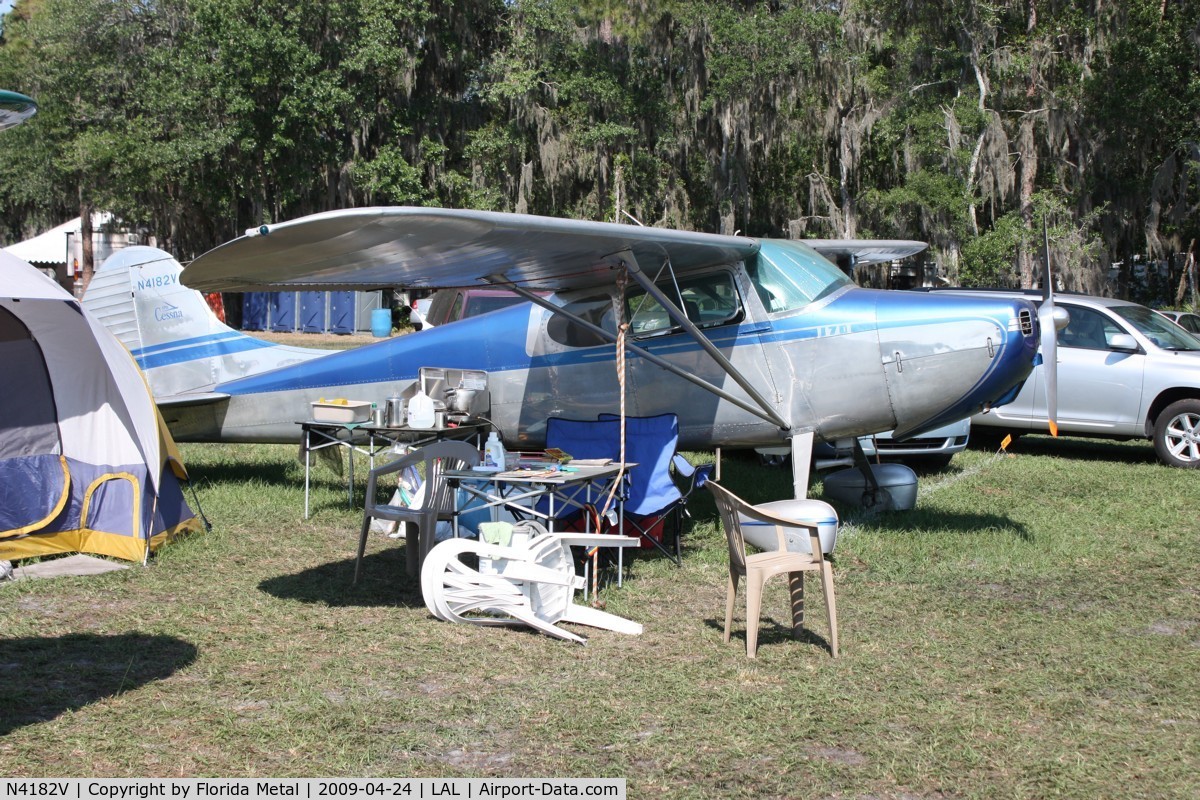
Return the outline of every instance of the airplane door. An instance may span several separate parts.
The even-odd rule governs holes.
[[[1065,304],[1072,320],[1058,335],[1058,422],[1064,428],[1082,433],[1135,432],[1140,418],[1145,355],[1139,354],[1109,350],[1108,341],[1112,335],[1127,332],[1112,319],[1092,309]],[[1043,368],[1039,366],[1035,390],[1032,394],[1032,427],[1037,430],[1048,430]]]
[[[668,296],[681,298],[677,303],[701,331],[769,401],[779,403],[766,350],[755,326],[747,321],[745,309],[732,270],[724,269],[679,278],[677,282],[660,286]],[[709,442],[716,431],[725,442],[743,435],[749,445],[770,436],[777,440],[779,428],[646,360],[631,354],[627,362],[629,388],[639,416],[673,412],[680,416],[681,438],[686,440],[689,433]],[[691,336],[682,330],[654,299],[637,288],[626,296],[626,317],[630,324],[630,333],[637,345],[683,370],[740,397],[745,394]]]

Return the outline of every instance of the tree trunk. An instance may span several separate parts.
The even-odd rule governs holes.
[[[1035,235],[1033,199],[1038,163],[1035,135],[1035,114],[1027,111],[1022,119],[1017,143],[1020,161],[1019,193],[1019,207],[1024,235],[1018,250],[1018,271],[1021,288],[1032,288],[1034,277],[1034,257],[1036,237]]]
[[[851,140],[853,133],[850,129],[853,123],[851,116],[852,106],[842,106],[840,115],[838,149],[839,182],[841,191],[840,211],[842,216],[839,234],[842,238],[851,239],[857,237],[857,213],[853,190],[851,186],[853,166],[858,155],[852,151]]]
[[[92,278],[94,271],[94,240],[92,220],[94,207],[90,201],[80,198],[80,222],[81,272],[79,292],[80,298],[86,290]]]

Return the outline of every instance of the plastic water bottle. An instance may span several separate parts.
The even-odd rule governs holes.
[[[435,409],[433,399],[419,390],[409,401],[407,411],[408,427],[418,429],[433,429],[435,421]]]
[[[489,468],[504,469],[506,455],[504,447],[496,431],[491,431],[485,444],[484,459],[484,466]]]

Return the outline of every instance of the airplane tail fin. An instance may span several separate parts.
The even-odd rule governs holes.
[[[122,249],[104,261],[92,278],[82,304],[128,347],[147,377],[159,403],[180,395],[206,392],[225,381],[327,355],[329,350],[292,347],[274,344],[230,328],[218,319],[200,292],[186,287],[178,280],[183,267],[170,254],[153,247],[136,246]]]

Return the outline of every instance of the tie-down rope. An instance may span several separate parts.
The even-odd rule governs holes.
[[[617,326],[616,353],[616,367],[619,390],[620,438],[619,470],[616,479],[612,482],[601,513],[602,518],[606,516],[611,508],[616,494],[623,480],[625,472],[626,448],[626,337],[630,325],[624,318],[624,298],[628,280],[627,269],[623,262],[618,272],[616,283],[617,289],[613,297],[613,311]]]
[[[597,513],[595,508],[590,506],[588,510],[594,515],[595,530],[600,533],[602,522],[608,515],[625,475],[626,447],[626,335],[630,324],[624,320],[624,296],[628,281],[627,270],[623,262],[617,274],[617,290],[613,298],[613,311],[617,326],[616,349],[616,367],[619,390],[619,419],[620,423],[619,470],[608,491],[602,510]],[[598,559],[599,547],[591,547],[585,556],[591,560],[593,606],[600,607],[604,606],[598,595]]]

